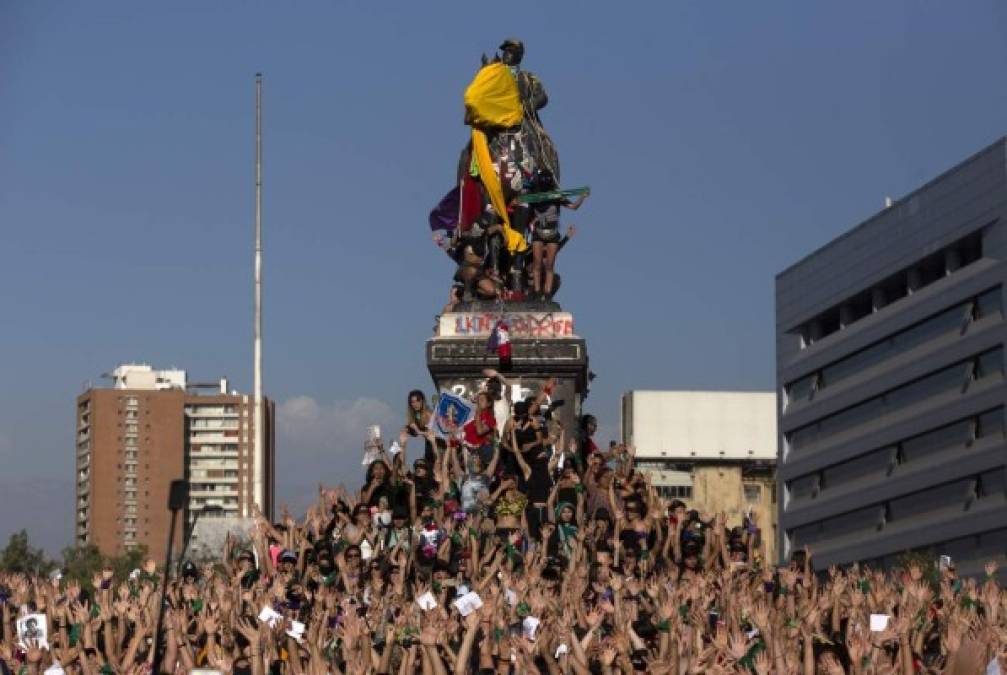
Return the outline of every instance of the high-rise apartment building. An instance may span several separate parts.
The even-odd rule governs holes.
[[[1007,263],[1007,140],[1000,140],[883,210],[782,272],[776,279],[776,331],[780,437],[781,547],[784,556],[809,545],[817,567],[859,561],[889,567],[906,551],[952,556],[963,575],[981,574],[984,560],[1007,561],[1007,464],[1004,295]]]
[[[184,523],[191,523],[196,517],[236,519],[250,517],[254,504],[253,397],[228,391],[226,379],[212,385],[189,385],[184,370],[157,371],[146,365],[122,365],[111,374],[112,388],[90,388],[77,398],[75,543],[94,543],[106,554],[116,554],[143,543],[157,560],[163,557],[170,517],[166,507],[170,481],[185,478],[191,485]],[[264,466],[260,467],[265,485],[265,503],[258,506],[269,516],[273,506],[273,404],[265,400]],[[179,524],[176,545],[180,544],[183,527]]]

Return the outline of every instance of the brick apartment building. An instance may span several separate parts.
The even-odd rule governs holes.
[[[240,519],[250,516],[254,504],[253,397],[228,391],[226,379],[212,385],[188,385],[184,370],[155,370],[146,365],[126,364],[113,371],[111,388],[88,388],[76,401],[76,479],[75,544],[96,544],[103,553],[114,555],[144,543],[155,560],[163,559],[171,514],[166,509],[170,481],[185,477],[190,483],[190,497],[183,522],[191,523],[195,517]],[[265,503],[260,505],[263,512],[271,515],[273,506],[274,405],[267,398],[265,405],[265,426],[262,471]],[[184,527],[176,529],[175,551],[179,551]]]

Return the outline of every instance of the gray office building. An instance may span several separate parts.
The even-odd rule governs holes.
[[[997,559],[1003,567],[1007,541],[1007,445],[1005,441],[1004,298],[1007,252],[1007,139],[1001,139],[777,275],[776,314],[779,453],[780,551],[784,557],[806,545],[811,547],[817,567],[858,561],[891,566],[906,550],[951,555],[962,574],[979,574],[984,560]]]

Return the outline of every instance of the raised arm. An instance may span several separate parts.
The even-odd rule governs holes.
[[[529,407],[529,415],[535,415],[540,410],[542,403],[552,394],[557,380],[553,377],[550,377],[545,383],[537,396]]]
[[[512,449],[519,467],[526,482],[530,478],[531,472],[530,467],[525,460],[521,451],[517,443],[515,430],[512,425],[511,432],[511,437]]]
[[[494,447],[493,455],[489,464],[485,469],[484,474],[491,477],[495,475],[500,456],[500,444],[495,442]]]
[[[549,522],[556,522],[555,511],[560,483],[557,482],[552,489],[547,500],[547,517]]]

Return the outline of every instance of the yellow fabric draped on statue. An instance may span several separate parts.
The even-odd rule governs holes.
[[[523,111],[516,81],[507,66],[498,62],[482,67],[466,90],[464,97],[466,112],[466,123],[472,126],[472,151],[481,181],[495,210],[502,219],[504,242],[511,253],[526,251],[528,247],[524,237],[511,226],[501,184],[489,150],[487,137],[480,127],[512,127],[522,123]]]
[[[523,112],[518,87],[513,75],[503,63],[498,62],[487,65],[480,69],[465,91],[464,100],[466,111],[466,123],[474,127],[500,127],[505,128],[517,126],[522,122]]]
[[[528,246],[523,235],[511,227],[508,212],[499,178],[494,168],[485,133],[477,128],[472,128],[472,150],[479,173],[479,177],[488,194],[493,207],[502,219],[504,241],[510,253],[527,251]]]

